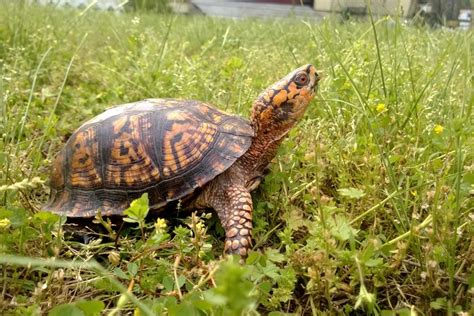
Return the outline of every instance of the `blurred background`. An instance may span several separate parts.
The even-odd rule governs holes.
[[[202,14],[212,16],[217,16],[237,18],[246,17],[302,16],[311,16],[320,17],[332,13],[340,14],[344,18],[368,15],[367,1],[363,0],[225,0],[117,0],[28,0],[28,2],[57,6],[67,6],[79,8],[94,8],[102,10],[122,11],[127,10],[143,10],[159,12],[170,11],[187,14]],[[450,27],[470,28],[472,24],[472,16],[473,0],[373,0],[371,10],[374,15],[393,15],[397,14],[409,18],[414,18],[432,26],[442,25]]]

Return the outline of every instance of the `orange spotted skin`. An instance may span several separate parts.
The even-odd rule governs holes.
[[[57,157],[52,167],[50,201],[44,208],[53,212],[73,217],[94,217],[99,209],[102,215],[122,215],[132,200],[148,192],[152,209],[158,209],[171,201],[182,199],[184,209],[196,209],[213,208],[217,213],[226,233],[225,252],[237,254],[245,259],[252,244],[252,218],[253,204],[250,192],[256,188],[263,178],[282,141],[301,118],[317,90],[319,77],[313,65],[306,65],[296,69],[261,93],[254,102],[250,121],[224,113],[204,103],[196,101],[168,99],[151,99],[112,108],[84,124],[73,134]]]
[[[129,205],[131,201],[145,192],[149,193],[150,203],[155,209],[164,206],[167,202],[179,199],[192,193],[196,188],[201,187],[231,166],[249,147],[254,133],[248,121],[219,111],[201,102],[159,99],[152,99],[121,106],[109,110],[83,125],[73,134],[57,157],[53,165],[51,181],[52,194],[49,203],[44,207],[48,210],[71,217],[93,217],[100,208],[103,215],[120,215]]]

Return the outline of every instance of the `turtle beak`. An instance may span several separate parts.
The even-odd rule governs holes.
[[[321,79],[321,77],[319,73],[317,71],[315,74],[315,78],[313,86],[313,91],[316,92],[318,88],[318,85],[320,84],[318,84]]]

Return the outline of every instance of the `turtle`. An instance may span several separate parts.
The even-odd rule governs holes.
[[[262,181],[279,146],[290,131],[303,116],[306,109],[316,93],[320,77],[313,65],[307,64],[294,70],[262,92],[253,103],[250,120],[226,113],[204,102],[192,100],[170,99],[149,99],[113,107],[86,122],[75,131],[55,158],[51,169],[50,184],[51,191],[49,200],[42,208],[48,211],[74,218],[88,218],[96,216],[99,211],[102,216],[122,215],[133,200],[147,192],[149,198],[150,210],[160,210],[173,201],[179,201],[183,209],[214,209],[225,231],[224,253],[237,254],[245,259],[252,244],[252,215],[253,207],[251,193]]]

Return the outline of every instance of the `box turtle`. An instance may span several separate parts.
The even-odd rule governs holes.
[[[151,209],[160,209],[170,202],[180,200],[185,209],[214,208],[226,232],[225,253],[235,253],[245,257],[251,244],[252,226],[252,200],[250,192],[258,186],[278,147],[289,131],[302,117],[318,86],[319,76],[312,65],[305,65],[293,71],[261,93],[254,102],[250,121],[222,112],[203,102],[188,100],[166,99],[150,99],[111,108],[84,124],[75,131],[53,163],[50,185],[51,197],[43,209],[70,217],[94,217],[100,209],[102,215],[121,215],[131,202],[147,191]]]

